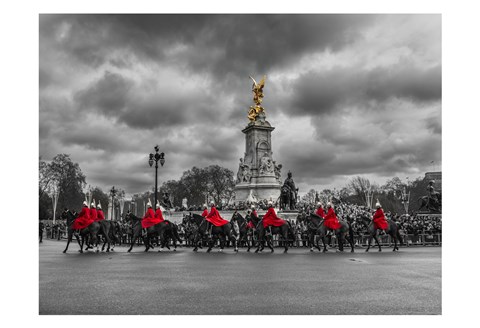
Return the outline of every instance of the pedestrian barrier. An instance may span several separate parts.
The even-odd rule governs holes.
[[[442,246],[442,234],[438,233],[435,234],[431,233],[421,233],[419,234],[401,234],[404,244],[403,246],[409,247],[414,246]],[[66,230],[48,229],[43,232],[46,239],[54,239],[59,240],[68,238]],[[365,234],[354,234],[354,243],[355,247],[364,247],[368,246],[369,235]],[[290,247],[308,247],[308,240],[304,234],[300,236],[302,237],[295,240],[288,240]],[[388,235],[377,236],[381,246],[393,246],[393,239]],[[279,239],[278,235],[273,235],[273,246],[276,247],[282,245],[283,241]],[[332,247],[336,247],[338,244],[338,239],[333,235],[328,242]],[[130,237],[125,234],[122,238],[122,243],[125,244],[125,240],[129,244],[131,241]],[[184,236],[182,236],[183,242],[178,244],[180,246],[185,246]],[[141,238],[135,244],[143,245]],[[376,244],[372,238],[372,246]],[[315,243],[318,238],[318,236],[315,236]],[[319,239],[319,245],[323,244]]]

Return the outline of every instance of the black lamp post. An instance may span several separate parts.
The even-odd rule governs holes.
[[[114,198],[118,190],[116,190],[114,186],[113,186],[110,191],[110,192],[112,199],[112,213],[111,213],[112,215],[111,220],[114,220]]]
[[[158,168],[158,162],[160,161],[162,168],[165,162],[165,157],[164,159],[165,154],[163,152],[159,153],[159,148],[157,144],[154,148],[155,150],[155,154],[150,153],[149,156],[149,160],[148,162],[151,168],[153,164],[155,161],[155,191],[153,208],[155,208],[157,201],[157,182],[158,172],[157,174]]]

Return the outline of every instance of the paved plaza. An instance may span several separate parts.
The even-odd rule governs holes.
[[[311,253],[305,248],[293,248],[285,255],[279,247],[272,255],[269,251],[261,254],[246,253],[244,248],[236,255],[230,248],[219,254],[215,248],[209,255],[204,250],[194,253],[191,248],[181,248],[177,251],[143,253],[143,247],[134,247],[132,253],[127,253],[125,247],[117,247],[114,253],[78,253],[78,244],[71,244],[68,254],[62,254],[65,245],[64,241],[45,240],[39,247],[39,314],[399,314],[441,314],[441,247],[403,247],[396,253],[385,247],[381,253],[375,248],[368,253],[358,248],[355,253],[337,253],[333,250],[324,254],[317,252]]]

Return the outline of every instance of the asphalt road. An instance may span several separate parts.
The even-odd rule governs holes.
[[[247,253],[243,248],[237,255],[230,249],[218,254],[216,249],[208,255],[204,249],[194,254],[190,248],[181,248],[176,252],[143,252],[143,247],[136,247],[129,254],[124,247],[117,247],[114,253],[78,253],[78,245],[71,244],[68,254],[62,254],[66,242],[45,240],[39,247],[39,314],[345,314],[441,314],[441,247],[418,247],[402,248],[396,253],[385,247],[381,253],[375,248],[366,254],[362,248],[353,253],[311,253],[306,249],[292,249],[285,255],[279,247],[273,254],[268,252],[260,254]]]

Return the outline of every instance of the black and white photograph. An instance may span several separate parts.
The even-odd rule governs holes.
[[[473,102],[479,52],[473,37],[475,11],[422,2],[384,6],[376,1],[307,7],[301,2],[282,5],[249,2],[230,6],[183,2],[163,6],[159,3],[113,4],[108,2],[68,4],[52,1],[12,10],[2,25],[5,35],[2,58],[7,74],[2,82],[7,100],[2,134],[4,186],[2,193],[5,208],[2,276],[7,304],[5,322],[41,326],[97,324],[118,326],[153,325],[197,326],[228,325],[292,326],[333,325],[441,326],[455,323],[469,327],[475,313],[476,275],[475,171],[476,110]]]
[[[42,14],[39,18],[39,181],[40,257],[39,314],[441,314],[442,184],[442,105],[441,14]]]

